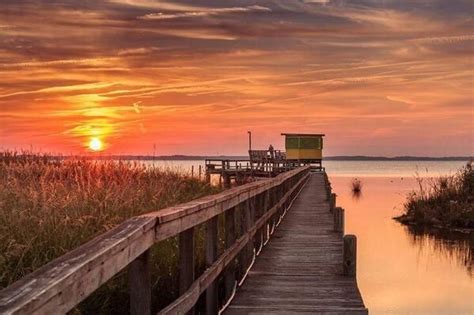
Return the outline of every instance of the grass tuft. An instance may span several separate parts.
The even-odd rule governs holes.
[[[353,178],[351,184],[351,189],[353,197],[357,197],[356,198],[360,197],[362,193],[362,189],[363,185],[360,179],[356,178]]]

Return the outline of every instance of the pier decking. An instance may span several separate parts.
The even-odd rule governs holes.
[[[323,173],[313,173],[273,235],[256,260],[255,264],[251,269],[244,284],[237,290],[234,298],[224,314],[267,313],[278,313],[285,314],[299,312],[305,312],[331,314],[368,314],[357,286],[356,278],[343,276],[343,240],[342,233],[334,231],[333,226],[334,220],[327,197]]]

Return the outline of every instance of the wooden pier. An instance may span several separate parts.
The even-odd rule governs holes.
[[[280,174],[299,167],[310,165],[313,171],[324,171],[321,160],[290,160],[286,158],[286,153],[279,150],[249,150],[249,159],[205,159],[205,174],[207,182],[211,182],[211,176],[215,175],[219,176],[219,183],[226,188],[230,188],[234,182],[237,185],[263,178],[274,177]]]
[[[224,314],[269,313],[275,313],[286,314],[300,312],[332,314],[368,314],[358,289],[355,275],[348,276],[344,275],[343,258],[343,220],[339,221],[341,208],[331,209],[323,173],[313,173],[288,212],[256,260],[255,265],[251,268],[243,285],[237,289],[235,297],[226,310]],[[349,262],[355,267],[354,257],[349,256]],[[346,242],[353,238],[346,236]]]
[[[290,313],[305,312],[331,314],[367,314],[356,281],[356,240],[354,236],[343,236],[344,224],[344,210],[335,206],[335,197],[324,172],[313,173],[310,166],[302,166],[269,178],[228,189],[218,194],[129,219],[120,225],[39,269],[0,292],[0,314],[65,314],[114,276],[127,269],[130,294],[129,312],[134,315],[192,313],[217,314],[220,310],[231,314],[254,313]],[[150,269],[151,262],[150,248],[156,243],[174,236],[179,238],[179,298],[162,310],[152,310],[152,297]],[[196,275],[195,235],[202,224],[205,228],[205,254],[206,270]],[[217,250],[222,240],[225,245],[223,252]],[[218,224],[218,217],[223,219],[223,225]],[[225,235],[221,241],[218,235]]]

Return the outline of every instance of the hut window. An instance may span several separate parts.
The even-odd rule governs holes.
[[[299,138],[295,137],[287,137],[286,140],[286,149],[298,149],[299,147]]]
[[[300,138],[300,148],[303,149],[321,149],[322,144],[321,142],[321,138],[311,137],[302,137],[304,138]]]

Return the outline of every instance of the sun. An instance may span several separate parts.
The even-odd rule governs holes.
[[[98,138],[96,137],[92,137],[94,138],[91,138],[88,145],[90,150],[95,151],[101,151],[103,148],[103,142]]]

